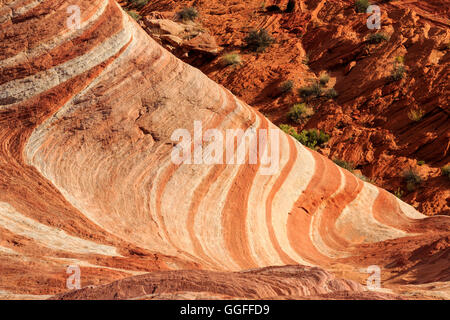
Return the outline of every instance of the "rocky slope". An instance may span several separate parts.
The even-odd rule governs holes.
[[[242,62],[239,66],[223,67],[219,58],[212,60],[180,55],[184,60],[201,68],[208,76],[263,113],[276,124],[288,123],[299,129],[319,128],[332,136],[327,146],[318,151],[332,159],[340,159],[351,163],[358,173],[365,176],[377,185],[397,194],[421,212],[428,215],[450,214],[450,180],[441,174],[441,168],[450,163],[449,97],[450,29],[448,1],[374,1],[381,9],[381,30],[369,30],[366,26],[368,14],[355,12],[353,0],[297,0],[293,13],[269,11],[271,5],[277,5],[284,11],[288,1],[218,1],[163,0],[150,2],[140,10],[143,19],[158,12],[159,16],[175,20],[176,13],[184,7],[195,6],[200,13],[196,23],[212,34],[222,48],[219,55],[230,52],[240,53]],[[317,79],[322,72],[328,72],[330,79],[328,87],[334,87],[339,95],[335,100],[320,98],[307,101],[316,113],[302,124],[294,123],[287,118],[288,111],[294,104],[302,101],[295,91],[280,96],[275,93],[283,81],[292,80],[297,88],[307,85],[311,79]],[[263,53],[255,54],[244,49],[244,39],[250,30],[265,28],[275,38],[275,43]],[[396,59],[401,59],[406,69],[405,78],[392,84],[389,80]],[[403,175],[410,168],[416,171],[423,181],[417,185],[408,187]],[[389,40],[374,45],[367,41],[369,34],[384,33]],[[410,119],[409,112],[423,112],[420,122]]]
[[[158,290],[159,298],[176,297],[176,291],[191,292],[191,285],[177,283],[177,278],[192,274],[193,283],[204,274],[210,275],[210,287],[216,287],[226,272],[232,280],[226,285],[235,289],[213,291],[204,284],[200,292],[213,298],[232,296],[246,298],[286,296],[305,297],[381,298],[386,296],[362,292],[362,287],[348,280],[336,280],[332,274],[364,284],[366,275],[359,270],[375,263],[381,267],[384,290],[407,296],[447,297],[449,276],[448,259],[450,217],[440,216],[428,218],[384,190],[362,180],[280,131],[264,116],[196,69],[180,61],[148,36],[144,30],[112,0],[76,0],[81,19],[79,27],[68,28],[68,2],[61,0],[19,0],[1,2],[0,61],[0,272],[0,296],[4,298],[43,298],[66,291],[67,267],[72,264],[81,267],[82,286],[108,285],[61,297],[85,298],[106,297],[104,292],[118,285],[112,281],[151,272],[119,282],[130,287],[156,283],[174,274],[173,289]],[[215,127],[221,132],[231,128],[272,129],[279,134],[278,140],[265,142],[266,151],[279,147],[280,157],[279,169],[267,176],[266,164],[175,164],[170,157],[176,144],[171,138],[174,131],[183,127],[193,134],[195,121],[202,121],[204,130]],[[271,279],[283,278],[294,288],[279,293],[268,284]],[[303,267],[270,268],[243,274],[233,272],[264,267],[297,265],[318,266],[326,270]],[[146,297],[149,293],[147,286],[140,296],[132,290],[117,293],[120,298]],[[307,278],[331,285],[319,288]],[[250,295],[252,286],[258,286],[261,293]],[[165,273],[160,270],[196,270],[205,270]]]

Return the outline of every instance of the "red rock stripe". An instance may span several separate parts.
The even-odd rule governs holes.
[[[226,202],[222,214],[222,224],[224,232],[224,238],[226,246],[231,258],[239,265],[243,268],[254,268],[259,265],[252,259],[248,240],[246,224],[248,201],[249,194],[255,177],[260,165],[259,160],[257,164],[246,164],[242,165],[227,195]],[[259,129],[268,129],[268,121],[262,116],[258,115],[262,122]],[[235,149],[238,147],[236,143]]]
[[[292,138],[288,137],[289,149],[289,158],[287,162],[283,168],[280,175],[277,179],[272,188],[266,200],[266,221],[271,242],[278,253],[284,264],[294,264],[297,262],[289,257],[286,253],[281,247],[276,237],[274,229],[272,223],[272,206],[273,200],[275,196],[280,189],[284,182],[287,178],[293,167],[296,160],[297,160],[298,154],[295,143]]]
[[[325,244],[332,248],[341,249],[348,248],[349,243],[336,232],[335,223],[346,206],[353,201],[354,201],[363,188],[364,184],[363,182],[358,180],[353,174],[344,169],[340,170],[345,177],[345,183],[344,187],[335,197],[327,199],[327,204],[324,208],[321,223],[319,227],[319,233]],[[327,160],[329,166],[335,166],[331,161]]]
[[[195,232],[194,228],[195,218],[199,207],[202,201],[207,194],[211,185],[212,185],[223,172],[227,165],[215,165],[212,169],[193,193],[193,197],[191,205],[189,209],[187,227],[196,255],[205,261],[214,264],[214,262],[208,256],[204,251],[200,241]]]
[[[194,258],[192,255],[182,250],[172,241],[162,214],[161,206],[162,197],[164,193],[166,187],[171,177],[174,173],[180,166],[175,164],[171,163],[166,169],[158,183],[158,187],[156,195],[156,215],[160,223],[163,233],[170,244],[175,248],[183,252],[188,256]],[[208,127],[204,128],[205,131],[212,128],[217,128],[223,121],[237,106],[234,97],[226,90],[226,99],[232,103],[226,105],[225,113],[217,117],[212,121],[208,123]],[[204,249],[198,247],[199,242],[194,233],[193,226],[195,219],[195,215],[193,211],[189,213],[188,222],[188,228],[190,224],[193,228],[189,230],[192,232],[191,238],[193,241],[194,247],[201,256]],[[193,142],[191,145],[193,149]],[[194,239],[192,236],[194,234]]]
[[[314,174],[306,189],[294,205],[288,218],[288,235],[289,241],[292,247],[299,255],[312,262],[316,263],[321,263],[328,262],[330,259],[318,251],[312,242],[310,237],[311,217],[316,211],[323,201],[328,198],[337,191],[340,185],[340,177],[339,170],[336,166],[328,164],[322,156],[312,150],[311,153],[315,161],[316,165]]]
[[[55,31],[68,30],[66,24],[69,16],[65,9],[70,5],[64,0],[54,0],[50,1],[45,1],[22,16],[12,19],[12,24],[3,25],[0,31],[0,41],[3,50],[0,51],[0,60],[2,60],[34,48],[46,41],[55,37]],[[81,21],[87,20],[94,15],[103,0],[81,0],[76,2],[81,11]],[[21,33],[14,32],[20,29]]]
[[[40,56],[33,58],[33,60],[20,64],[14,65],[13,67],[0,69],[0,85],[13,80],[22,79],[66,62],[83,55],[89,51],[94,49],[105,40],[106,37],[110,37],[122,30],[122,14],[119,8],[114,4],[109,2],[105,11],[93,25],[77,38],[64,43]]]
[[[65,230],[68,234],[106,244],[112,244],[117,241],[121,241],[114,236],[106,232],[87,219],[65,199],[57,189],[33,167],[28,166],[23,158],[22,150],[34,129],[46,119],[52,116],[59,108],[70,100],[76,93],[81,91],[93,80],[113,61],[126,49],[127,44],[121,51],[100,65],[50,90],[28,100],[26,104],[19,105],[13,110],[8,109],[0,111],[0,131],[5,137],[1,140],[0,165],[0,200],[10,204],[23,214],[43,224]]]

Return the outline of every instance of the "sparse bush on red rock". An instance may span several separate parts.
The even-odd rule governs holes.
[[[413,169],[409,169],[404,171],[402,175],[406,183],[406,186],[408,191],[413,191],[421,184],[423,180],[419,173],[415,170]]]
[[[221,57],[221,61],[222,65],[227,66],[233,65],[237,65],[241,64],[241,57],[239,54],[235,53],[228,53],[230,54],[226,54]]]
[[[304,103],[300,103],[302,104],[294,104],[288,113],[288,118],[292,121],[298,123],[302,123],[306,121],[314,114],[314,110],[313,108],[308,106]]]
[[[361,13],[365,13],[367,9],[371,4],[368,0],[356,0],[355,3],[355,8],[357,12]]]
[[[413,121],[417,122],[421,120],[422,120],[423,116],[424,116],[425,112],[424,110],[420,108],[415,108],[417,109],[410,109],[407,114],[409,119]]]
[[[177,15],[180,20],[187,21],[194,21],[198,16],[198,12],[196,8],[192,7],[186,7],[188,8],[184,8],[177,13]]]
[[[387,36],[383,33],[373,33],[368,36],[367,41],[372,44],[378,44],[384,41],[386,41],[388,40],[388,36]]]
[[[258,29],[260,30],[255,30],[250,32],[244,40],[248,49],[255,52],[264,52],[274,41],[273,37],[264,29]]]

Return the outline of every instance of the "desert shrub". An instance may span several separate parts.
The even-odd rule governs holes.
[[[338,96],[338,92],[333,88],[331,88],[327,90],[325,96],[326,94],[326,97],[330,99],[334,99]]]
[[[330,79],[330,77],[328,73],[326,72],[324,72],[320,74],[319,79],[319,83],[323,86],[327,85]]]
[[[130,11],[126,10],[126,11],[128,14],[129,15],[135,20],[138,21],[142,19],[142,16],[137,13],[133,11]]]
[[[295,0],[289,0],[287,4],[287,6],[285,10],[285,12],[290,13],[294,11],[295,9]]]
[[[400,64],[404,64],[404,56],[398,56],[395,58],[395,62]]]
[[[322,131],[315,129],[304,130],[299,134],[296,129],[291,126],[286,124],[280,125],[280,129],[284,132],[292,136],[301,143],[306,146],[312,149],[316,149],[317,147],[322,146],[330,139],[330,136]]]
[[[285,124],[281,124],[280,127],[281,130],[287,134],[291,135],[292,136],[297,140],[299,139],[299,135],[296,129],[293,127],[289,125]]]
[[[409,119],[416,122],[420,121],[423,117],[425,113],[425,112],[423,109],[419,108],[417,109],[412,109],[408,111],[408,115],[407,113]]]
[[[298,123],[302,123],[303,122],[314,114],[314,112],[313,108],[309,107],[304,103],[300,103],[302,104],[295,104],[290,110],[288,114],[288,118],[293,121]]]
[[[262,52],[274,42],[274,40],[265,29],[258,29],[260,30],[255,30],[250,32],[246,38],[244,40],[246,44],[248,49],[255,52]]]
[[[318,147],[322,147],[330,138],[330,136],[322,131],[317,129],[311,129],[307,130],[303,130],[299,135],[299,136],[297,140],[304,145],[312,149],[316,149]]]
[[[345,161],[340,159],[334,159],[333,162],[337,165],[353,173],[354,169],[354,165],[350,162]]]
[[[355,3],[355,8],[357,12],[361,13],[365,13],[367,9],[370,5],[370,2],[367,0],[357,0]]]
[[[394,82],[394,81],[398,81],[404,78],[405,76],[406,70],[404,65],[400,63],[394,63],[393,70],[391,71],[390,80]]]
[[[134,7],[138,9],[142,9],[144,6],[148,4],[149,0],[132,0],[131,2],[133,6]]]
[[[424,165],[425,163],[426,162],[422,160],[418,160],[420,161],[417,161],[417,164],[420,166]]]
[[[229,53],[224,55],[223,55],[220,60],[221,60],[221,63],[223,66],[238,65],[241,63],[241,57],[239,54],[235,53]]]
[[[315,97],[321,96],[322,90],[321,86],[319,82],[314,82],[308,86],[306,86],[299,88],[298,93],[302,98]]]
[[[372,44],[378,44],[384,41],[388,40],[388,38],[385,34],[381,33],[373,33],[368,36],[367,41],[368,42]]]
[[[397,190],[395,190],[393,194],[397,197],[397,198],[402,199],[402,198],[404,194],[404,192],[400,189],[402,188],[397,188]]]
[[[294,86],[294,82],[291,80],[286,80],[280,84],[279,91],[282,93],[286,93],[292,91],[292,90]]]
[[[198,16],[198,12],[196,8],[192,7],[186,7],[177,13],[178,18],[184,21],[191,21],[195,20]]]
[[[447,165],[443,167],[442,166],[441,171],[443,176],[447,176],[450,180],[450,165]]]
[[[403,172],[403,179],[405,180],[408,192],[409,191],[414,191],[418,185],[422,182],[422,178],[421,177],[416,171],[412,169],[409,169]]]

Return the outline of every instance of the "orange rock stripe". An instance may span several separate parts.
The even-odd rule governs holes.
[[[335,165],[327,165],[325,159],[315,152],[311,151],[315,161],[316,165],[314,174],[306,189],[296,202],[291,210],[288,220],[287,230],[289,241],[293,249],[301,256],[308,260],[316,263],[321,262],[327,262],[329,258],[320,253],[314,245],[310,237],[311,217],[322,203],[326,199],[338,190],[340,183],[339,177],[340,177],[339,171]]]
[[[170,244],[178,250],[180,250],[190,257],[194,258],[192,255],[180,249],[171,238],[164,220],[161,208],[162,204],[161,203],[165,189],[171,177],[180,166],[175,164],[171,163],[165,170],[159,182],[156,197],[156,214],[160,222],[163,233]],[[205,257],[208,261],[212,261],[206,257],[198,239],[195,235],[194,226],[195,214],[201,201],[198,201],[198,204],[194,204],[191,211],[189,213],[187,226],[194,248],[200,256]],[[208,127],[203,129],[206,130],[218,127],[222,122],[230,113],[238,107],[232,95],[226,90],[226,97],[228,101],[232,101],[232,103],[226,105],[225,113],[221,115],[216,115],[214,120],[208,123]],[[207,186],[199,186],[199,188],[203,188]],[[192,141],[191,147],[195,146]],[[204,191],[203,196],[207,194]]]
[[[293,141],[292,138],[288,137],[289,149],[289,157],[288,161],[282,170],[280,175],[274,184],[266,200],[266,221],[271,242],[278,253],[284,264],[294,264],[297,262],[290,257],[281,247],[276,237],[272,223],[272,206],[273,200],[277,192],[278,192],[291,171],[294,165],[295,161],[297,161],[298,154],[295,145],[296,142]]]
[[[228,250],[232,259],[243,268],[253,268],[258,266],[251,256],[251,252],[248,241],[246,224],[248,201],[250,191],[255,177],[260,166],[259,160],[257,164],[245,164],[241,166],[237,175],[234,179],[233,185],[228,192],[225,205],[222,211],[222,224],[224,232],[223,236]],[[258,114],[258,116],[262,122],[258,129],[268,129],[268,120]],[[235,144],[235,151],[237,148],[237,144]]]
[[[342,249],[348,248],[348,242],[339,235],[334,227],[336,221],[346,206],[354,200],[361,191],[364,183],[360,181],[351,173],[344,169],[339,171],[345,176],[344,188],[334,197],[327,199],[327,203],[323,210],[323,214],[324,216],[321,221],[322,222],[319,227],[319,233],[325,243],[331,248],[337,248],[337,246]],[[331,161],[329,161],[329,166],[332,166]]]
[[[104,13],[95,21],[91,27],[83,32],[80,36],[53,49],[40,56],[34,58],[30,61],[15,65],[13,67],[0,69],[0,85],[12,80],[16,80],[24,78],[46,70],[63,63],[69,61],[94,49],[107,38],[117,33],[122,29],[121,23],[122,15],[115,4],[109,3]]]

